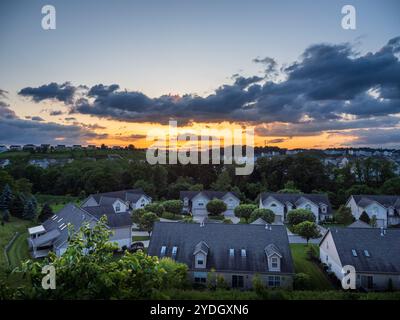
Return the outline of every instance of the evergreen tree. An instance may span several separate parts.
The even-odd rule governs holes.
[[[0,210],[8,210],[11,204],[11,202],[13,198],[12,192],[10,186],[7,184],[6,184],[0,197]]]
[[[2,220],[5,222],[9,222],[10,218],[9,210],[5,209],[7,210],[4,210],[2,216]]]
[[[19,218],[23,218],[23,217],[25,206],[26,201],[24,196],[22,195],[24,194],[17,194],[14,198],[10,206],[10,211],[11,215],[12,215]]]
[[[32,199],[26,203],[23,214],[23,218],[27,220],[31,220],[35,219],[36,215],[36,210],[34,202],[33,203]]]

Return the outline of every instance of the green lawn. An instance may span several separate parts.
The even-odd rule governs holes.
[[[150,240],[150,237],[148,236],[133,236],[133,241],[141,241]]]
[[[290,244],[294,264],[295,272],[298,273],[303,273],[307,274],[311,277],[314,289],[322,290],[326,290],[333,289],[333,286],[321,269],[317,265],[311,261],[307,259],[307,252],[306,254],[308,248],[306,244]],[[309,244],[310,248],[311,246],[318,247],[313,244]]]
[[[21,262],[26,260],[30,258],[28,250],[29,250],[27,239],[28,238],[28,234],[29,233],[25,232],[19,235],[15,240],[10,248],[8,252],[8,257],[11,269],[12,268],[13,269],[21,266]]]
[[[7,267],[6,259],[4,253],[4,248],[9,242],[12,238],[14,236],[15,232],[24,233],[26,232],[28,227],[32,226],[32,222],[30,221],[23,220],[10,216],[10,222],[5,223],[4,226],[0,226],[0,267]],[[16,256],[14,257],[22,256],[23,253],[16,253],[12,255]],[[17,247],[22,249],[22,243]]]

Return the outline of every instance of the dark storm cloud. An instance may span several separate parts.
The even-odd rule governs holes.
[[[369,129],[355,130],[350,133],[345,132],[335,133],[341,135],[347,135],[356,136],[355,140],[351,142],[352,145],[365,146],[370,145],[379,146],[383,145],[392,146],[398,147],[400,143],[400,128],[382,129],[377,129]]]
[[[50,122],[51,123],[45,123],[41,117],[36,116],[28,117],[30,120],[25,120],[18,117],[3,100],[0,100],[0,143],[5,144],[17,144],[32,143],[36,144],[45,143],[58,143],[60,138],[65,143],[71,144],[76,143],[83,143],[91,139],[97,139],[106,138],[108,135],[97,134],[88,129],[81,126],[73,125],[63,125]],[[5,95],[0,91],[0,98],[5,98]]]
[[[219,122],[226,121],[243,123],[266,124],[277,122],[290,123],[280,129],[286,136],[297,135],[314,135],[326,130],[338,130],[371,127],[387,126],[397,124],[397,119],[390,116],[400,112],[400,63],[397,56],[400,51],[400,36],[391,40],[378,51],[359,55],[350,44],[319,44],[311,46],[305,50],[300,59],[280,69],[282,73],[282,80],[272,80],[271,74],[277,73],[278,65],[273,58],[255,58],[254,62],[262,64],[265,68],[265,77],[233,75],[233,84],[222,85],[211,94],[204,97],[193,94],[187,94],[180,97],[168,95],[152,98],[139,91],[120,90],[117,84],[106,85],[100,84],[91,87],[79,98],[71,98],[72,91],[65,100],[74,100],[69,112],[89,115],[122,121],[164,123],[171,119],[177,119],[181,125],[193,122]],[[55,97],[55,94],[38,94],[44,89],[40,87],[27,90],[35,101]],[[266,131],[276,136],[277,128]],[[51,84],[56,89],[61,85]]]
[[[37,88],[31,87],[27,87],[20,90],[18,94],[22,96],[28,97],[32,99],[33,101],[38,102],[48,99],[54,99],[68,104],[72,103],[77,87],[73,86],[68,82],[62,84],[58,84],[54,82],[43,85]]]
[[[48,113],[52,116],[58,116],[63,114],[63,112],[58,110],[52,110]]]

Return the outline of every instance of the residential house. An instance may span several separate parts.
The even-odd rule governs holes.
[[[377,227],[386,227],[390,225],[396,225],[400,224],[400,196],[392,195],[351,195],[347,201],[346,206],[350,208],[353,215],[358,220],[364,211],[371,219],[374,215],[377,220]]]
[[[0,162],[0,167],[3,168],[7,167],[10,163],[10,160],[8,159],[1,159]]]
[[[25,144],[22,149],[25,151],[31,151],[36,150],[37,147],[33,144]]]
[[[57,256],[61,256],[66,250],[68,246],[69,231],[68,226],[69,224],[72,228],[72,232],[76,232],[85,222],[92,226],[95,224],[97,219],[85,211],[75,205],[70,203],[42,224],[28,229],[29,236],[28,241],[29,247],[34,258],[46,257],[50,251],[54,251]]]
[[[237,195],[233,192],[227,191],[217,191],[205,190],[203,191],[180,191],[180,198],[183,202],[183,212],[190,213],[195,217],[208,217],[208,212],[206,206],[209,201],[214,199],[218,199],[224,201],[228,209],[222,214],[228,218],[234,218],[234,209],[240,204],[240,200]]]
[[[254,276],[258,274],[267,287],[281,287],[288,288],[292,287],[294,271],[292,259],[286,228],[282,226],[271,226],[240,224],[232,224],[210,223],[204,224],[155,222],[148,250],[149,255],[161,258],[168,257],[181,263],[185,263],[188,267],[188,276],[194,283],[206,284],[208,280],[208,275],[215,270],[215,275],[222,276],[227,284],[232,288],[245,289],[251,289]]]
[[[288,212],[294,209],[306,209],[311,211],[314,215],[317,223],[333,216],[333,213],[330,202],[326,194],[300,194],[278,193],[261,193],[259,197],[259,207],[269,209],[273,211],[275,215],[275,222],[278,223],[286,221],[287,215]]]
[[[19,145],[11,145],[9,148],[10,151],[21,151],[22,149],[23,148]]]
[[[329,271],[334,272],[338,279],[342,279],[344,275],[342,268],[347,265],[354,266],[356,273],[356,287],[371,290],[387,290],[390,281],[394,288],[400,289],[400,230],[395,229],[363,228],[337,228],[328,230],[323,237],[319,245],[321,262],[325,263],[329,267]]]
[[[115,212],[124,212],[133,210],[143,208],[152,201],[151,197],[144,193],[142,189],[133,189],[125,190],[103,193],[92,194],[82,203],[81,208],[89,207],[104,206],[112,205]]]
[[[0,153],[8,151],[8,148],[4,145],[0,145]]]

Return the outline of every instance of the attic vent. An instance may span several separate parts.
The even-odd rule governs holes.
[[[229,250],[229,255],[230,257],[234,257],[234,249],[232,248],[230,249]]]
[[[165,256],[166,252],[166,246],[162,246],[161,249],[160,254],[161,256]]]
[[[357,257],[357,253],[355,249],[352,249],[352,255],[355,257]]]
[[[247,253],[246,254],[246,249],[241,249],[241,257],[246,257]]]
[[[368,250],[364,250],[364,254],[366,257],[370,257],[369,251]]]

